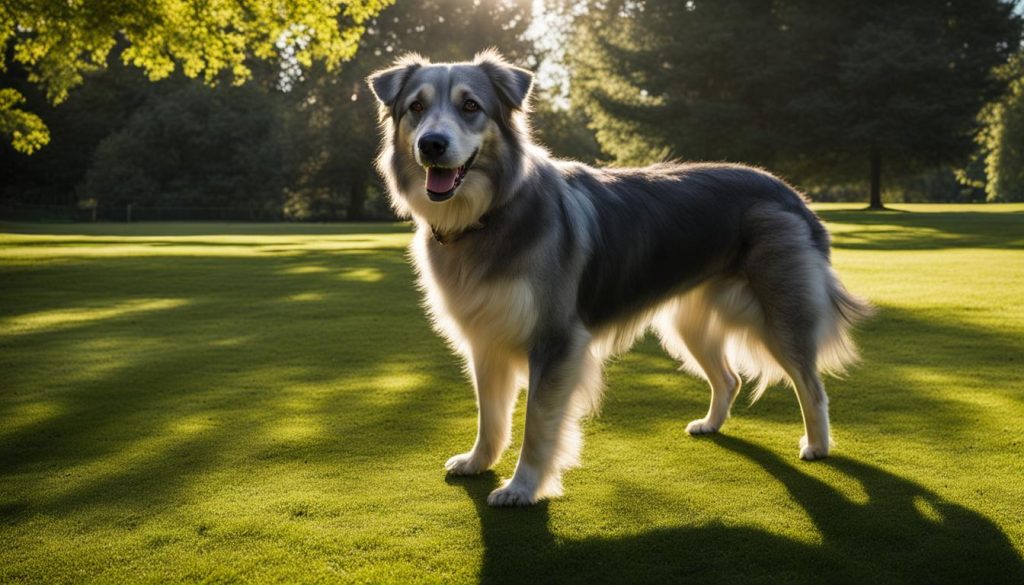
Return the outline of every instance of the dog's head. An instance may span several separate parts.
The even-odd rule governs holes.
[[[479,53],[472,62],[434,64],[415,54],[403,56],[393,67],[376,72],[368,78],[369,85],[380,103],[381,119],[385,129],[384,142],[377,166],[388,183],[393,205],[401,216],[415,215],[441,230],[461,229],[477,221],[501,195],[498,191],[520,174],[522,150],[528,141],[523,117],[532,83],[532,73],[507,63],[496,51]]]

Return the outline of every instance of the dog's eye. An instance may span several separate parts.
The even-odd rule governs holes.
[[[414,112],[422,112],[424,108],[422,103],[418,101],[415,101],[410,104],[409,109]]]
[[[468,112],[474,112],[479,110],[479,104],[473,100],[467,99],[463,105],[463,109]]]

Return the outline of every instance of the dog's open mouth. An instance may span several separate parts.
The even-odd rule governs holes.
[[[479,149],[476,149],[466,163],[456,168],[426,167],[426,191],[430,199],[435,202],[442,202],[451,198],[462,183],[468,171],[474,162]]]

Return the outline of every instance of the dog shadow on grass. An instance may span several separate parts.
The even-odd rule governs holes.
[[[829,485],[806,474],[774,454],[750,442],[723,435],[706,439],[721,449],[756,463],[784,485],[791,496],[808,514],[821,535],[821,544],[807,544],[755,528],[714,525],[659,529],[636,536],[613,539],[566,540],[551,533],[547,502],[527,509],[497,509],[486,506],[486,495],[499,484],[495,474],[466,478],[450,478],[448,482],[465,490],[480,518],[484,550],[480,579],[481,583],[578,582],[678,582],[684,579],[711,579],[728,582],[893,583],[897,582],[1024,583],[1024,563],[1007,538],[993,522],[969,509],[945,501],[922,486],[862,462],[839,456],[820,462],[861,483],[868,497],[866,503],[853,503]]]

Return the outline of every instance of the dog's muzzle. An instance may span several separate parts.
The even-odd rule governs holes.
[[[478,148],[464,164],[454,168],[449,168],[438,166],[427,166],[426,171],[426,192],[431,201],[442,202],[451,198],[461,184],[476,158],[479,150]],[[420,139],[421,152],[424,140]]]

